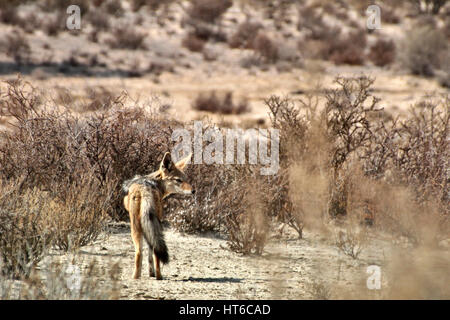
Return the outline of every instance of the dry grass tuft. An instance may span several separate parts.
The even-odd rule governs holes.
[[[233,100],[233,96],[232,92],[228,92],[222,97],[218,96],[215,91],[213,91],[206,94],[200,94],[193,103],[193,107],[195,110],[213,112],[213,113],[230,114],[239,114],[249,112],[250,108],[246,100],[242,100],[239,104],[235,104]]]

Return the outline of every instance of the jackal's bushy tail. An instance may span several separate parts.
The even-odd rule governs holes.
[[[163,231],[161,223],[158,218],[152,207],[150,199],[143,198],[141,201],[141,224],[144,237],[150,247],[154,248],[155,254],[161,262],[165,264],[169,262],[169,258],[168,249],[165,242]]]

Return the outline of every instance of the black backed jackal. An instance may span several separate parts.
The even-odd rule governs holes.
[[[142,239],[144,238],[149,247],[149,255],[148,259],[150,276],[156,276],[157,280],[162,279],[160,269],[160,262],[165,263],[169,263],[169,256],[167,247],[165,242],[161,223],[163,216],[163,209],[162,200],[172,194],[194,194],[195,192],[191,185],[186,182],[186,177],[183,171],[191,155],[173,164],[170,153],[166,153],[160,165],[159,170],[147,175],[137,176],[123,183],[123,189],[127,194],[124,198],[124,205],[130,216],[131,234],[135,247],[135,268],[133,277],[136,279],[140,277],[141,273],[142,259]]]

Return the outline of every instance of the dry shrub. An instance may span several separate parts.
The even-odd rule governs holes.
[[[259,30],[263,28],[262,24],[255,22],[245,21],[239,25],[236,31],[230,38],[228,41],[230,48],[240,48],[251,49],[253,46],[253,42],[257,35]]]
[[[429,200],[425,202],[418,202],[412,187],[398,185],[394,185],[381,182],[376,183],[372,182],[371,185],[372,194],[365,196],[370,198],[370,210],[373,211],[375,227],[385,231],[397,237],[402,237],[415,246],[422,245],[430,246],[434,247],[443,238],[447,237],[450,229],[450,221],[440,207],[440,201],[436,199]]]
[[[300,157],[305,143],[305,135],[307,128],[307,121],[304,115],[301,114],[299,108],[295,105],[293,101],[286,97],[284,99],[277,96],[272,96],[264,101],[269,110],[269,114],[273,128],[280,130],[280,161],[291,164],[293,160]]]
[[[173,2],[176,2],[173,0],[132,0],[132,9],[135,11],[139,11],[143,6],[147,6],[150,11],[154,12],[158,10],[162,7],[163,7],[165,11]]]
[[[425,101],[417,104],[411,108],[408,119],[402,122],[398,132],[402,138],[401,143],[396,150],[395,156],[393,160],[396,167],[402,174],[406,183],[416,186],[417,198],[421,201],[426,199],[430,196],[434,196],[440,199],[444,202],[449,201],[448,186],[448,160],[450,155],[448,135],[449,133],[450,109],[450,101],[448,97],[440,101]]]
[[[42,9],[48,11],[60,10],[64,12],[71,5],[76,5],[80,7],[81,14],[87,13],[89,11],[90,7],[90,0],[42,0],[44,1],[39,1]]]
[[[64,10],[58,11],[54,14],[51,14],[46,17],[44,21],[39,21],[39,25],[36,25],[36,30],[38,27],[42,27],[42,30],[49,36],[57,36],[60,32],[67,31],[66,23],[67,15],[65,9]]]
[[[2,7],[0,13],[0,21],[5,24],[17,25],[19,24],[20,16],[18,15],[16,7],[10,5],[2,4]]]
[[[240,60],[239,65],[243,68],[244,68],[248,69],[254,67],[259,67],[263,66],[263,62],[260,56],[257,55],[253,53],[251,54],[246,55]]]
[[[366,145],[358,154],[359,158],[362,162],[361,167],[365,175],[377,179],[382,178],[390,172],[391,161],[395,156],[398,143],[399,134],[397,129],[399,121],[398,118],[385,120],[384,118],[376,119],[369,117],[369,118],[374,124],[371,129],[371,143]],[[382,117],[384,113],[381,111],[377,114]]]
[[[443,60],[444,54],[448,48],[448,44],[443,34],[434,28],[427,26],[422,27],[418,27],[408,32],[404,41],[400,58],[403,64],[411,73],[426,76],[432,76],[436,70],[442,67],[446,62]]]
[[[58,86],[56,88],[55,86],[56,95],[53,99],[56,104],[71,108],[73,106],[75,102],[76,98],[71,92],[71,91],[66,88]]]
[[[2,140],[0,148],[1,177],[6,181],[15,181],[20,179],[14,201],[20,202],[23,192],[25,201],[31,201],[27,205],[23,205],[24,211],[20,214],[25,217],[28,211],[37,211],[42,219],[40,227],[45,228],[52,235],[52,244],[62,249],[66,250],[86,245],[95,240],[102,230],[105,220],[107,209],[111,211],[109,206],[111,195],[110,189],[105,186],[100,188],[92,167],[86,166],[87,162],[80,153],[82,140],[78,140],[81,134],[76,118],[65,113],[39,108],[39,99],[33,90],[22,85],[20,81],[8,82],[9,87],[6,93],[2,95],[2,106],[1,115],[10,118],[14,129],[0,132]]]
[[[290,10],[295,3],[289,0],[271,0],[266,4],[264,8],[265,12],[265,16],[273,21],[274,25],[277,30],[281,30],[285,24],[289,25],[293,23],[293,22],[289,16]]]
[[[373,63],[378,66],[383,66],[391,64],[395,60],[396,48],[394,42],[391,40],[378,39],[374,45],[370,47],[370,52],[368,56]]]
[[[0,0],[0,5],[3,9],[4,6],[5,8],[11,6],[16,6],[16,7],[20,5],[23,0]]]
[[[60,31],[65,29],[62,29],[61,26],[61,21],[58,20],[59,17],[57,16],[51,16],[53,17],[49,17],[46,21],[43,28],[45,32],[48,36],[57,36]]]
[[[282,46],[270,36],[264,33],[261,29],[262,27],[253,26],[250,24],[247,28],[255,30],[248,30],[244,32],[255,32],[255,34],[250,35],[240,34],[244,31],[239,31],[230,39],[229,46],[235,46],[253,50],[253,54],[242,59],[241,62],[242,67],[247,68],[254,66],[267,66],[267,64],[272,64],[279,61],[282,62],[276,66],[280,69],[289,70],[293,66],[302,66],[296,47]]]
[[[223,184],[219,191],[218,203],[221,220],[228,238],[230,247],[239,252],[260,254],[264,246],[269,228],[269,224],[273,219],[286,223],[295,229],[301,238],[303,223],[293,212],[292,204],[289,198],[289,183],[287,169],[281,168],[276,173],[266,176],[260,174],[261,166],[257,165],[244,164],[227,166],[226,171],[220,173]],[[270,149],[274,136],[265,136],[259,135],[259,139],[266,139]],[[229,185],[234,189],[230,193]]]
[[[338,77],[335,82],[339,87],[325,92],[326,106],[321,112],[317,112],[317,101],[313,96],[300,100],[298,104],[291,100],[274,97],[267,101],[271,113],[272,125],[280,130],[280,175],[285,175],[283,168],[288,168],[288,198],[282,203],[289,208],[292,216],[303,225],[323,229],[322,224],[327,217],[347,217],[349,227],[360,230],[359,222],[386,231],[393,235],[405,237],[413,244],[434,244],[447,236],[450,229],[448,198],[448,141],[449,104],[448,99],[421,103],[413,107],[406,119],[401,121],[387,117],[378,106],[380,100],[371,94],[372,79],[366,77],[348,78]],[[343,231],[342,236],[337,237],[341,247],[355,258],[364,239],[352,229]],[[279,185],[271,180],[271,189]]]
[[[233,197],[228,188],[236,179],[238,172],[236,166],[227,166],[216,164],[192,164],[187,167],[186,173],[190,178],[191,185],[195,186],[196,191],[195,195],[180,199],[177,197],[170,198],[166,209],[166,213],[170,222],[177,230],[189,233],[218,232],[220,233],[225,231],[224,210],[231,210],[225,203],[228,199]],[[246,209],[238,202],[233,202],[234,210],[241,210]],[[215,128],[208,124],[203,126],[204,131]],[[209,144],[204,140],[203,147]],[[182,204],[182,209],[180,210],[180,204]]]
[[[312,168],[305,164],[309,162],[306,160],[291,166],[289,174],[289,196],[293,204],[294,212],[296,213],[295,217],[307,228],[322,231],[327,212],[328,192],[328,188],[329,184],[328,177],[325,173],[317,168]]]
[[[298,19],[297,28],[300,32],[305,28],[308,32],[308,37],[315,40],[324,40],[324,36],[328,35],[328,29],[331,29],[324,22],[321,14],[312,6],[307,6],[303,7],[298,7]]]
[[[284,193],[279,191],[280,185],[274,185],[275,177],[260,176],[259,171],[259,166],[246,164],[238,165],[222,165],[190,164],[187,173],[196,189],[195,195],[182,200],[184,209],[179,210],[173,205],[175,200],[170,200],[168,210],[170,223],[180,231],[192,233],[199,233],[211,231],[222,233],[227,240],[229,248],[234,251],[245,254],[261,254],[267,239],[271,219],[278,214],[277,205],[283,205],[284,201],[278,201]],[[206,130],[212,126],[207,125],[202,129]],[[204,146],[209,144],[204,140]],[[222,131],[223,136],[227,135]]]
[[[355,223],[348,223],[342,230],[336,231],[335,236],[335,244],[339,251],[349,256],[354,259],[357,259],[363,250],[367,245],[367,232],[363,228],[359,228]]]
[[[111,0],[107,1],[104,1],[101,6],[102,10],[104,8],[105,11],[112,16],[121,17],[124,15],[124,10],[122,4],[120,0]],[[160,3],[165,1],[158,1]]]
[[[269,218],[266,212],[267,208],[264,205],[264,201],[263,197],[265,191],[264,186],[255,175],[250,171],[243,168],[238,170],[239,176],[229,185],[226,196],[223,191],[220,201],[222,201],[223,209],[222,213],[225,221],[225,228],[228,238],[228,245],[230,249],[236,252],[244,254],[261,254],[266,242],[269,229]]]
[[[233,171],[234,179],[221,194],[221,197],[218,199],[223,207],[221,211],[224,222],[224,228],[227,235],[229,248],[236,252],[247,254],[261,254],[264,247],[267,241],[272,221],[282,222],[290,226],[297,231],[299,238],[302,238],[303,224],[302,216],[297,214],[289,196],[289,178],[287,172],[282,169],[273,176],[263,176],[259,175],[258,168],[245,167],[235,167]],[[228,188],[232,188],[230,193]]]
[[[46,221],[46,212],[43,210],[46,205],[42,196],[36,189],[25,192],[20,192],[20,182],[13,182],[9,184],[3,183],[0,185],[2,191],[0,198],[0,269],[1,275],[10,278],[15,278],[28,277],[49,248],[52,237],[44,222]]]
[[[93,6],[97,8],[100,7],[104,2],[105,4],[105,0],[93,0],[92,2]]]
[[[188,15],[193,19],[202,21],[208,23],[214,23],[232,6],[233,2],[230,0],[193,0],[190,6],[187,11]]]
[[[323,12],[336,17],[337,19],[342,21],[346,21],[350,20],[348,13],[348,8],[345,4],[339,3],[334,3],[326,2],[323,6]]]
[[[140,10],[141,8],[147,4],[147,2],[153,3],[157,3],[160,1],[146,0],[132,0],[131,3],[131,9],[136,12]]]
[[[23,32],[19,30],[15,29],[12,33],[7,35],[4,41],[0,42],[0,46],[6,54],[8,56],[12,57],[16,63],[20,65],[29,63],[31,58],[31,48],[27,38]]]
[[[329,300],[331,297],[331,290],[329,286],[324,282],[317,281],[316,279],[313,279],[312,283],[309,284],[306,290],[307,290],[314,300]]]
[[[291,193],[290,195],[291,189],[290,178],[288,169],[284,168],[279,170],[277,174],[269,177],[264,181],[263,185],[266,189],[265,191],[261,190],[264,194],[263,198],[264,204],[268,211],[267,214],[270,217],[274,217],[279,222],[284,223],[289,226],[297,232],[298,238],[302,239],[303,235],[304,219],[301,212],[292,200]]]
[[[123,92],[115,94],[106,88],[102,86],[98,86],[94,87],[88,87],[86,91],[87,91],[87,96],[91,102],[81,103],[75,110],[79,112],[102,111],[106,111],[116,106],[123,106],[124,100],[127,98]]]
[[[27,33],[32,33],[40,28],[44,24],[45,27],[45,20],[43,24],[43,22],[36,13],[36,10],[25,14],[25,10],[21,10],[20,5],[24,4],[28,1],[20,0],[5,0],[0,2],[0,22],[6,24],[18,27]]]
[[[110,18],[108,14],[101,9],[95,9],[97,10],[92,10],[87,16],[87,18],[90,23],[95,29],[97,31],[106,31],[110,29]]]
[[[423,103],[415,106],[406,120],[402,121],[387,119],[378,105],[379,99],[371,95],[372,78],[336,78],[337,89],[327,91],[325,95],[326,103],[325,109],[319,113],[313,100],[300,100],[300,106],[305,107],[306,114],[300,113],[300,108],[292,100],[273,97],[268,102],[271,110],[273,127],[281,129],[280,156],[280,167],[290,167],[288,189],[294,217],[306,225],[319,227],[327,211],[332,218],[350,213],[353,219],[388,230],[397,235],[407,236],[414,243],[427,242],[427,234],[432,234],[434,241],[443,236],[448,228],[448,178],[446,174],[448,151],[448,101]],[[411,194],[405,201],[408,205],[389,206],[385,199],[398,193],[399,200],[402,196],[402,187]],[[392,179],[393,174],[396,179],[381,187],[379,178]]]
[[[294,43],[285,43],[280,45],[278,49],[278,62],[276,66],[279,72],[291,72],[292,68],[304,68],[304,61],[302,55],[299,51],[297,47]]]
[[[146,72],[153,73],[158,76],[162,74],[164,72],[169,72],[174,73],[175,71],[174,65],[169,62],[165,63],[161,62],[151,62],[148,67],[147,66]]]
[[[341,64],[360,65],[364,63],[365,56],[364,52],[367,44],[367,38],[364,30],[359,30],[351,32],[346,35],[341,35],[341,28],[325,26],[321,30],[319,34],[307,36],[305,41],[299,41],[298,46],[299,50],[306,55],[314,59],[320,58],[326,60],[330,60],[337,64]]]
[[[367,43],[365,31],[360,30],[349,34],[345,37],[334,39],[334,41],[330,42],[327,50],[329,58],[332,61],[336,64],[341,64],[360,65],[364,64],[365,57],[364,52]]]
[[[30,271],[40,259],[45,250],[52,246],[65,251],[76,249],[89,244],[97,239],[106,226],[106,209],[109,205],[111,195],[108,191],[100,189],[98,193],[93,193],[94,187],[87,187],[83,184],[77,185],[55,185],[52,190],[41,190],[37,188],[21,190],[24,181],[20,183],[14,182],[9,185],[3,186],[6,190],[14,188],[1,202],[2,217],[4,230],[2,241],[8,241],[9,245],[3,244],[3,263],[8,271],[15,277],[28,276]],[[81,182],[96,183],[91,175],[80,178]]]
[[[0,299],[5,300],[92,300],[119,299],[120,289],[118,284],[121,270],[118,263],[111,263],[111,267],[105,268],[98,263],[95,259],[86,261],[79,256],[74,256],[66,261],[59,261],[55,259],[41,263],[41,267],[33,272],[28,280],[18,284],[6,279],[0,279]]]
[[[339,88],[328,90],[325,95],[326,101],[325,113],[327,114],[326,123],[328,138],[333,142],[333,146],[331,164],[334,169],[338,170],[346,161],[353,152],[369,143],[370,139],[370,130],[374,124],[367,120],[370,115],[377,113],[382,110],[378,106],[380,99],[373,96],[370,92],[370,88],[374,82],[374,79],[363,76],[362,77],[348,78],[336,77],[335,82]]]
[[[212,91],[207,94],[201,93],[203,94],[198,95],[192,106],[194,110],[213,112],[213,113],[230,114],[239,114],[247,112],[250,110],[248,103],[245,99],[238,104],[233,103],[233,96],[232,92],[227,92],[224,96],[220,97],[217,95],[215,91]]]
[[[136,28],[130,25],[123,25],[115,27],[112,33],[114,36],[108,39],[107,43],[111,48],[116,49],[130,49],[134,50],[141,49],[145,49],[147,48],[144,42],[147,35],[147,33],[136,30]]]
[[[413,107],[405,120],[394,120],[386,125],[382,122],[372,127],[370,144],[363,147],[359,156],[362,173],[357,171],[354,165],[352,170],[348,170],[349,181],[348,186],[349,192],[348,207],[349,211],[358,213],[373,225],[392,234],[406,238],[415,245],[434,245],[441,239],[447,237],[450,229],[448,198],[448,165],[449,149],[447,136],[449,119],[448,110],[448,99],[440,101],[418,103]]]
[[[187,33],[186,37],[182,40],[182,46],[193,52],[202,52],[204,48],[205,44],[205,41],[197,36],[195,33]]]
[[[400,23],[400,19],[398,15],[396,14],[395,9],[394,7],[388,6],[385,6],[381,7],[381,13],[382,21],[386,23],[393,24],[398,24]]]
[[[370,88],[374,80],[366,77],[352,78],[343,78],[337,77],[335,82],[340,87],[328,91],[325,96],[326,100],[325,112],[326,114],[326,130],[328,139],[330,146],[329,163],[331,171],[331,176],[330,185],[331,195],[329,207],[329,212],[331,216],[345,215],[347,211],[348,181],[346,171],[346,166],[353,155],[360,150],[370,145],[371,134],[371,130],[374,124],[368,120],[368,116],[382,110],[378,107],[379,99],[370,94]]]
[[[304,225],[323,230],[323,222],[330,217],[348,217],[348,226],[337,239],[339,246],[351,256],[357,258],[360,250],[365,244],[365,234],[360,223],[387,231],[393,235],[406,237],[414,244],[435,243],[449,231],[447,177],[448,142],[445,138],[448,134],[448,100],[418,104],[405,120],[401,121],[388,116],[379,106],[379,99],[372,95],[371,90],[374,80],[366,77],[345,78],[339,77],[335,79],[336,89],[325,91],[325,108],[318,112],[318,96],[312,94],[296,102],[288,98],[271,97],[265,101],[270,113],[272,127],[280,130],[280,170],[273,176],[261,178],[248,165],[224,169],[203,166],[194,176],[199,176],[198,185],[206,184],[203,177],[210,177],[201,198],[206,200],[201,210],[193,203],[183,214],[184,222],[195,224],[190,230],[225,230],[234,250],[242,252],[258,252],[259,230],[250,210],[243,208],[243,204],[254,203],[256,219],[267,221],[274,219],[292,226],[301,236]],[[192,207],[196,207],[207,214],[194,213]],[[252,198],[254,193],[261,194],[258,199]],[[221,177],[213,183],[215,174]],[[248,186],[252,186],[252,192],[247,191]],[[246,223],[253,223],[251,229]]]
[[[31,12],[25,16],[23,20],[23,24],[19,26],[26,32],[26,33],[31,34],[33,33],[41,27],[42,22],[37,13],[33,12]]]
[[[208,48],[202,52],[203,57],[204,61],[208,61],[208,62],[212,61],[216,61],[218,59],[219,55],[220,54],[218,50],[210,49],[212,48]]]
[[[196,38],[206,41],[212,40],[218,42],[224,42],[228,39],[226,35],[222,30],[221,23],[221,17],[232,5],[232,0],[196,0],[191,2],[186,11],[187,16],[183,19],[182,23],[188,25],[190,30],[189,32],[195,35]]]
[[[55,299],[86,300],[111,300],[119,299],[120,289],[119,283],[120,277],[120,267],[118,262],[112,263],[106,268],[95,260],[87,261],[83,261],[81,258],[75,257],[70,261],[62,262],[54,262],[47,264],[45,272],[37,273],[34,277],[33,285],[25,291],[24,299],[42,299],[51,300]],[[41,276],[47,272],[45,279]],[[73,288],[74,284],[79,287]],[[79,275],[75,272],[79,270]],[[43,279],[41,281],[40,275]]]
[[[139,173],[147,173],[157,167],[162,156],[170,147],[171,126],[177,124],[168,120],[154,118],[141,109],[119,111],[113,108],[108,112],[94,115],[87,120],[85,128],[89,128],[80,139],[85,147],[85,158],[93,169],[96,177],[102,186],[111,183],[114,187],[114,195],[110,215],[115,218],[124,219],[127,215],[123,208],[120,186],[123,181]]]
[[[307,122],[305,118],[296,107],[294,103],[287,98],[282,99],[276,96],[272,96],[264,102],[269,109],[271,121],[273,128],[280,130],[280,143],[279,158],[281,170],[270,180],[271,189],[275,189],[273,194],[271,203],[273,207],[273,211],[280,221],[287,224],[296,230],[301,239],[302,233],[304,223],[301,209],[292,201],[290,187],[290,169],[292,165],[303,157],[306,143],[305,135],[307,130]]]
[[[422,13],[426,13],[435,15],[439,13],[440,9],[445,6],[447,0],[409,0],[409,2],[413,4],[417,11],[417,12]]]
[[[188,166],[186,173],[190,178],[190,182],[195,188],[196,192],[194,196],[182,199],[169,199],[169,203],[165,211],[172,226],[182,232],[191,233],[222,232],[224,224],[223,217],[223,210],[224,204],[222,201],[223,195],[227,193],[228,186],[233,180],[232,171],[221,165],[192,164]]]
[[[268,36],[261,32],[260,31],[253,41],[252,48],[265,62],[272,63],[277,61],[279,57],[278,47],[274,40]]]
[[[222,31],[220,26],[205,23],[201,23],[195,20],[187,22],[191,29],[190,33],[194,34],[198,38],[206,42],[211,40],[217,42],[225,42],[227,38],[225,33]]]
[[[357,159],[353,159],[340,169],[345,169],[344,175],[346,198],[345,210],[359,216],[361,220],[396,235],[405,237],[414,244],[434,244],[447,234],[450,226],[448,216],[449,209],[448,202],[448,165],[449,149],[447,137],[448,133],[449,115],[448,99],[437,101],[420,103],[413,107],[405,120],[392,120],[387,124],[372,117],[365,118],[372,123],[367,128],[371,134],[358,143]]]
[[[447,70],[444,71],[438,75],[438,81],[441,86],[445,88],[450,88],[450,66],[447,66]]]
[[[303,56],[310,59],[314,59],[319,60],[317,59],[327,60],[328,58],[328,47],[326,42],[317,40],[301,40],[297,41],[297,48],[302,55]]]
[[[59,249],[66,251],[76,249],[89,244],[97,240],[101,232],[104,231],[108,217],[107,212],[110,205],[113,194],[113,189],[109,186],[99,187],[99,183],[91,173],[87,173],[79,178],[79,181],[70,185],[60,184],[56,184],[51,191],[45,192],[42,200],[45,201],[47,214],[46,224],[51,232],[52,238],[52,244]]]
[[[120,220],[128,216],[122,206],[122,196],[120,186],[123,181],[138,173],[146,173],[156,167],[164,153],[171,145],[171,125],[176,124],[168,120],[156,118],[141,108],[127,109],[120,103],[80,118],[69,112],[45,105],[42,109],[39,105],[41,99],[33,89],[27,88],[19,81],[9,82],[7,91],[1,96],[2,116],[7,118],[14,126],[14,130],[1,131],[0,158],[0,177],[7,180],[25,176],[21,187],[25,189],[37,187],[43,190],[52,190],[57,185],[64,189],[63,185],[79,185],[83,173],[90,172],[97,182],[83,186],[93,193],[108,197],[110,205],[107,209],[108,215]],[[112,195],[103,193],[103,191],[112,189]]]
[[[52,180],[66,176],[74,173],[74,165],[78,161],[75,148],[70,150],[75,136],[64,130],[64,120],[70,125],[70,119],[63,119],[56,113],[46,113],[37,111],[35,103],[29,98],[18,96],[9,96],[8,100],[15,97],[20,101],[7,100],[7,116],[14,118],[16,131],[1,131],[2,142],[0,147],[1,169],[1,176],[6,179],[17,178],[25,174],[24,186],[30,187],[39,186],[50,190]],[[23,94],[20,91],[8,94]]]

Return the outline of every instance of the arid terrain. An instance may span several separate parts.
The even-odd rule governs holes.
[[[89,274],[90,263],[94,263],[100,274],[93,273],[96,280],[81,278],[87,287],[92,280],[96,290],[82,294],[87,298],[105,298],[111,294],[120,299],[224,299],[369,299],[411,298],[428,299],[442,299],[449,293],[441,288],[442,277],[448,275],[448,262],[450,258],[448,241],[433,249],[427,248],[426,253],[408,246],[405,241],[392,244],[391,239],[377,235],[369,239],[360,256],[356,260],[344,254],[336,248],[332,235],[326,235],[305,231],[302,240],[287,229],[282,236],[273,234],[262,255],[258,256],[243,256],[230,251],[225,240],[213,235],[185,235],[170,229],[165,232],[172,262],[162,268],[163,280],[159,281],[149,278],[145,250],[142,279],[132,280],[134,264],[134,249],[127,224],[116,224],[107,237],[78,251],[75,264],[82,275]],[[73,255],[55,251],[41,263],[40,272],[47,277],[52,277],[52,269],[47,265],[51,261],[61,263],[57,270],[70,270],[65,277],[54,280],[53,287],[64,286],[71,279],[73,269],[68,269]],[[379,266],[381,271],[380,288],[370,290],[367,283],[372,273],[367,271],[369,266]],[[17,280],[12,287],[11,298],[17,297],[21,283]],[[403,278],[398,285],[394,276]],[[110,270],[115,273],[114,277],[109,276]],[[78,297],[75,289],[73,297]],[[404,266],[406,260],[408,267]]]
[[[0,2],[0,166],[0,239],[1,259],[18,265],[19,275],[13,267],[0,278],[0,299],[329,299],[450,299],[449,157],[450,3],[428,9],[416,5],[422,1],[382,1],[381,29],[367,31],[366,1],[267,1],[267,5],[252,1],[203,1],[71,1],[81,6],[81,30],[67,30],[65,6],[52,0]],[[135,174],[152,172],[170,146],[164,143],[176,126],[191,127],[193,119],[224,128],[277,128],[296,139],[281,143],[282,171],[273,181],[237,169],[197,166],[187,173],[199,191],[193,200],[170,200],[164,224],[171,262],[162,268],[163,281],[148,277],[147,250],[145,245],[142,278],[133,280],[134,252],[128,216],[122,207],[121,183]],[[361,133],[361,141],[348,143],[344,161],[333,159],[331,150],[339,150],[341,140],[322,140],[320,118],[307,118],[315,98],[319,112],[337,104],[330,91],[348,88],[335,81],[339,77],[356,80],[366,76],[373,80],[367,88],[351,87],[350,104],[362,93],[379,98],[386,126],[367,129],[373,140]],[[28,233],[58,241],[44,246],[32,268],[21,266],[20,252],[30,250]],[[303,107],[298,114],[288,109],[280,121],[266,99],[276,95]],[[417,132],[408,120],[413,111],[427,110],[422,101],[429,102],[440,121],[417,116]],[[332,212],[336,190],[345,194],[345,214]],[[361,112],[350,128],[358,134],[373,110]],[[8,225],[25,226],[29,213],[37,227],[12,232]],[[377,163],[376,175],[367,170],[367,158]],[[337,182],[344,175],[349,188],[340,189]],[[81,288],[73,289],[67,279],[81,282]],[[380,50],[375,44],[383,41],[395,43],[395,49],[383,42]],[[398,156],[412,150],[405,159]],[[235,193],[245,198],[230,198]],[[364,98],[361,105],[371,105]]]

